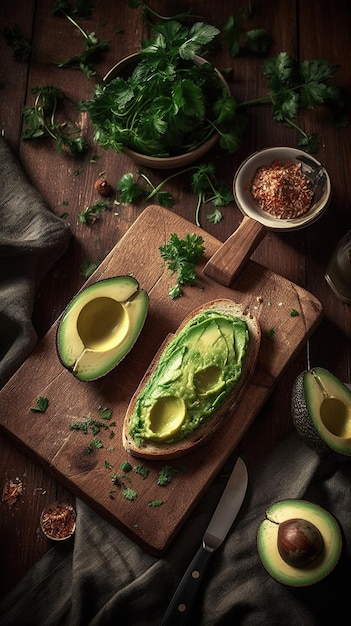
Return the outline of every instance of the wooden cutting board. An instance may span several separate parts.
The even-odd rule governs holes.
[[[204,274],[203,267],[222,244],[218,240],[172,212],[157,206],[151,206],[146,209],[86,283],[117,275],[132,273],[149,295],[150,301],[148,317],[136,345],[118,367],[102,379],[88,383],[78,381],[61,366],[56,354],[55,342],[57,322],[0,393],[0,426],[21,446],[71,491],[154,555],[160,555],[167,549],[184,522],[254,419],[286,367],[300,350],[322,317],[322,306],[315,297],[302,288],[252,261],[248,261],[232,288],[224,287]],[[128,458],[122,446],[121,432],[124,415],[130,399],[151,360],[167,334],[175,331],[185,316],[198,306],[216,298],[230,298],[250,308],[261,322],[262,340],[256,371],[234,414],[229,416],[227,425],[205,448],[171,463],[178,472],[167,486],[157,485],[158,473],[164,462],[144,463],[149,472],[146,478],[132,470],[121,482],[138,493],[133,501],[127,500],[120,485],[115,485],[110,477],[122,475],[121,464]],[[162,263],[158,247],[167,242],[172,232],[183,238],[190,232],[203,235],[206,253],[196,286],[186,288],[184,297],[172,301],[167,293],[176,280]],[[96,433],[73,429],[70,425],[94,420],[104,422],[107,426]],[[29,409],[35,405],[39,396],[48,397],[49,405],[45,413],[34,413]],[[101,407],[112,409],[111,420],[101,420]],[[148,506],[149,501],[164,500],[161,506]],[[94,439],[99,439],[104,447],[89,446]],[[140,462],[129,458],[134,469]],[[299,314],[292,317],[292,308]]]

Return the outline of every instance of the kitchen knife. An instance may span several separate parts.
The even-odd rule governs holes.
[[[219,502],[202,539],[202,544],[190,564],[179,584],[170,603],[162,622],[162,626],[178,626],[188,623],[192,607],[197,593],[203,580],[206,569],[213,552],[221,546],[241,507],[247,489],[248,477],[246,466],[243,460],[239,457],[233,469],[230,477]]]

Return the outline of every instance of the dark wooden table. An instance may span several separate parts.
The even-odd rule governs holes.
[[[50,83],[61,88],[68,98],[68,111],[92,142],[92,128],[87,114],[76,109],[76,104],[91,96],[95,84],[116,61],[138,50],[140,40],[151,35],[139,9],[134,10],[123,0],[97,0],[92,18],[84,23],[89,32],[95,31],[101,40],[109,40],[109,48],[95,62],[96,75],[89,80],[79,69],[59,69],[52,63],[82,50],[82,37],[67,21],[52,14],[53,1],[3,0],[0,6],[0,29],[18,24],[23,35],[33,45],[33,52],[29,62],[14,60],[12,49],[0,37],[0,126],[31,180],[56,215],[67,213],[73,236],[68,250],[39,286],[35,300],[33,319],[39,337],[43,336],[85,280],[79,270],[84,259],[99,263],[120,239],[147,204],[118,206],[118,215],[109,210],[90,228],[79,222],[78,215],[89,205],[98,200],[93,184],[102,172],[114,187],[124,172],[134,172],[139,168],[128,157],[93,148],[90,155],[99,154],[98,161],[74,159],[57,153],[50,141],[21,142],[23,107],[33,105],[32,88]],[[291,430],[290,397],[293,380],[306,367],[324,366],[345,382],[350,382],[351,358],[351,339],[350,306],[338,300],[325,281],[324,274],[328,260],[337,242],[351,226],[351,164],[351,128],[335,129],[322,107],[302,114],[299,121],[308,133],[317,132],[321,137],[321,145],[316,157],[327,166],[331,179],[333,194],[329,209],[319,221],[307,229],[291,233],[269,233],[253,254],[254,260],[308,290],[322,302],[325,313],[324,319],[303,350],[285,373],[268,401],[240,444],[250,466],[254,465]],[[265,28],[273,38],[269,57],[285,51],[298,60],[322,58],[338,66],[337,83],[351,93],[349,47],[351,24],[348,0],[312,0],[308,2],[279,0],[270,3],[259,0],[253,2],[253,18],[244,24],[244,29]],[[23,482],[23,492],[11,509],[4,501],[0,506],[0,570],[3,594],[12,588],[29,568],[49,549],[50,545],[39,530],[39,516],[44,505],[57,497],[74,501],[74,497],[15,446],[5,435],[0,434],[0,489],[9,480]],[[234,156],[220,156],[219,173],[230,185],[237,166],[251,153],[265,147],[280,145],[296,146],[299,137],[296,131],[272,120],[271,106],[263,105],[249,110],[249,125],[240,148]],[[230,83],[233,96],[239,102],[264,95],[268,85],[262,74],[263,57],[242,54],[234,59],[229,57],[227,49],[222,46],[213,57],[218,68],[233,68]],[[207,22],[221,27],[227,18],[252,3],[225,0],[221,3],[205,0],[191,2],[151,0],[150,5],[164,15],[174,14],[191,6]],[[202,227],[223,242],[242,221],[238,208],[232,204],[223,209],[223,220],[216,225],[206,220],[206,210],[201,217]],[[176,200],[173,210],[193,222],[196,202],[186,179],[182,177],[167,185]],[[145,169],[155,182],[159,182],[165,173]]]

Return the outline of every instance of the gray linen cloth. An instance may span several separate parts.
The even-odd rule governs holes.
[[[351,460],[319,454],[307,446],[293,431],[249,476],[249,488],[242,508],[224,544],[213,556],[189,624],[207,626],[318,626],[338,623],[338,617],[349,613],[349,580],[351,561]],[[172,594],[199,545],[204,532],[228,478],[223,470],[213,483],[164,556],[157,558],[149,555],[117,529],[113,527],[81,501],[77,500],[77,525],[74,539],[68,543],[54,545],[42,559],[32,567],[15,589],[0,600],[0,625],[5,626],[143,626],[160,624]],[[1,380],[5,382],[31,350],[36,340],[31,321],[34,291],[43,269],[47,270],[65,247],[69,236],[68,227],[48,211],[43,201],[27,181],[4,141],[0,139],[0,201],[1,219],[0,242],[0,310]],[[271,579],[261,564],[256,547],[256,533],[269,505],[286,498],[304,499],[323,506],[336,516],[343,532],[344,546],[339,564],[329,576],[316,585],[299,589],[286,587]]]
[[[293,432],[260,465],[249,477],[249,487],[242,509],[225,542],[213,556],[188,625],[284,626],[318,626],[338,623],[338,616],[347,615],[349,610],[349,577],[351,562],[351,488],[351,462],[318,455]],[[229,476],[220,473],[163,558],[152,557],[81,502],[77,501],[77,529],[72,545],[55,546],[28,573],[16,588],[0,604],[1,625],[6,626],[34,625],[39,626],[141,626],[161,624],[164,612],[176,586],[199,545],[204,531]],[[344,545],[341,559],[332,573],[315,585],[304,588],[291,588],[274,581],[265,571],[258,556],[256,545],[256,533],[267,507],[275,501],[288,498],[304,499],[325,507],[338,518],[344,538]]]
[[[31,321],[35,290],[39,282],[66,249],[71,232],[67,224],[50,211],[42,197],[30,183],[5,139],[0,136],[0,389],[28,355],[37,342],[37,337]]]

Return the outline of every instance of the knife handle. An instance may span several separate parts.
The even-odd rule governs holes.
[[[162,626],[175,626],[184,625],[188,622],[194,602],[197,593],[203,580],[207,565],[213,553],[207,550],[201,545],[187,569],[174,594],[169,605],[162,622]]]

